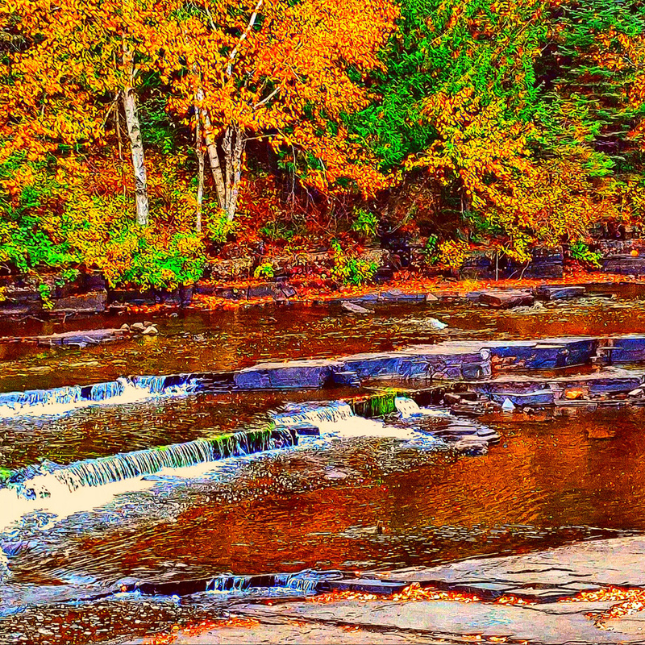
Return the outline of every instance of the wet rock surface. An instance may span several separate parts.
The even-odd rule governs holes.
[[[645,537],[635,536],[608,540],[600,540],[555,548],[550,550],[529,554],[488,559],[474,559],[429,569],[395,571],[384,576],[383,579],[404,579],[411,582],[419,582],[496,598],[505,594],[535,599],[545,596],[554,599],[577,595],[581,591],[613,586],[624,587],[645,587]],[[492,594],[489,589],[491,582],[496,586]]]
[[[607,608],[608,604],[578,604],[561,612],[552,611],[552,606],[504,606],[481,603],[467,604],[447,601],[425,602],[407,602],[377,601],[365,602],[346,601],[331,604],[319,605],[315,603],[290,603],[271,608],[249,605],[236,607],[237,611],[246,616],[269,622],[275,616],[296,620],[305,620],[334,625],[349,625],[375,630],[396,630],[409,636],[444,637],[450,642],[462,637],[474,637],[498,639],[507,638],[516,641],[561,645],[565,643],[614,643],[637,642],[642,636],[618,631],[612,632],[600,631],[586,615],[591,610],[600,611]]]
[[[172,455],[193,449],[185,444],[267,420],[270,413],[361,398],[369,381],[376,404],[364,404],[364,420],[337,419],[332,409],[316,423],[292,426],[300,445],[220,461],[218,469],[181,474],[173,469],[138,478],[112,498],[104,485],[86,488],[87,505],[70,516],[55,518],[59,508],[33,513],[16,533],[1,534],[0,575],[11,572],[1,591],[3,612],[0,629],[29,642],[130,642],[154,638],[185,642],[347,642],[463,642],[481,635],[481,642],[533,638],[532,629],[556,630],[579,642],[610,642],[585,639],[606,636],[585,613],[606,611],[608,604],[556,603],[557,598],[631,577],[597,578],[573,568],[568,578],[559,577],[563,563],[544,569],[533,561],[495,572],[489,555],[507,555],[572,542],[645,529],[642,466],[642,373],[640,368],[616,369],[609,362],[627,366],[645,347],[640,304],[611,301],[598,319],[597,303],[548,300],[538,312],[437,304],[428,312],[412,303],[387,314],[377,306],[371,316],[345,316],[337,309],[302,311],[289,319],[276,308],[259,315],[236,312],[236,328],[225,315],[196,323],[191,316],[158,322],[160,333],[109,347],[114,374],[163,374],[140,383],[180,393],[131,405],[101,405],[56,417],[4,419],[0,465],[34,466],[43,461],[113,463],[115,453],[143,452],[135,458],[148,460],[157,447],[175,444]],[[392,569],[394,581],[442,570],[455,560],[477,564],[458,579],[433,583],[473,591],[486,598],[476,607],[451,601],[415,602],[400,603],[386,596],[368,603],[351,600],[318,604],[291,597],[289,604],[260,604],[279,600],[191,593],[190,583],[221,575],[262,577],[276,571],[295,573],[307,568],[340,569],[347,588],[375,587],[375,581],[355,576]],[[106,363],[101,344],[87,348],[81,360],[75,350],[45,353],[35,361],[5,360],[4,384],[20,372],[31,392],[69,383],[96,382]],[[159,586],[160,593],[183,590],[179,601],[164,597],[94,599],[86,609],[73,599],[125,579]],[[391,386],[403,389],[428,410],[416,411],[405,401],[397,418],[382,392]],[[299,381],[300,373],[280,381],[293,368],[311,370],[310,382],[330,388],[301,391],[283,385]],[[640,614],[609,619],[607,624],[637,639]],[[510,415],[498,411],[508,395],[540,397],[546,391],[552,403],[519,401]],[[499,593],[518,593],[537,605],[507,607],[494,603]],[[263,386],[258,390],[235,390],[233,377],[246,371]],[[584,556],[612,571],[612,552]],[[220,611],[222,602],[245,623],[230,622]],[[193,393],[181,388],[194,377],[204,388]],[[136,322],[127,316],[114,318],[111,329]],[[334,608],[351,604],[353,624]],[[641,570],[640,556],[630,552],[631,570]],[[319,356],[312,362],[281,362],[301,356]],[[446,321],[449,327],[438,330],[432,320]],[[483,621],[492,629],[476,634]],[[303,606],[300,617],[287,613]],[[141,612],[123,609],[132,602]],[[524,616],[539,615],[530,625]]]
[[[479,293],[476,301],[480,303],[494,308],[505,309],[522,306],[528,306],[532,305],[535,299],[531,293],[523,291],[512,290],[504,291],[500,290],[496,291],[483,291]]]

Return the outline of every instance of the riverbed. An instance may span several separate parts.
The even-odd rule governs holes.
[[[645,445],[641,440],[645,408],[631,406],[590,411],[585,408],[485,414],[476,420],[498,431],[501,440],[476,457],[460,454],[427,437],[343,417],[329,423],[329,433],[299,439],[297,446],[272,445],[262,452],[177,468],[67,492],[51,488],[42,500],[21,500],[9,511],[9,496],[1,498],[0,604],[10,642],[119,642],[159,634],[160,626],[225,615],[233,595],[220,592],[192,602],[118,595],[120,588],[142,580],[173,581],[321,570],[376,572],[457,561],[477,556],[518,554],[580,541],[634,535],[645,531]],[[332,307],[275,307],[213,313],[187,311],[173,318],[156,318],[160,335],[83,349],[12,347],[4,355],[0,389],[5,392],[94,384],[130,375],[170,374],[239,369],[261,361],[335,356],[453,340],[517,339],[645,332],[645,299],[631,287],[610,300],[606,289],[587,299],[508,311],[495,311],[464,302],[382,307],[366,317],[347,315]],[[287,404],[325,403],[366,392],[340,387],[318,391],[177,393],[124,404],[86,406],[55,415],[35,410],[0,420],[0,466],[14,471],[50,462],[60,466],[259,428]],[[115,316],[59,325],[28,322],[20,332],[32,334],[135,322],[140,317]],[[68,616],[75,630],[17,630],[15,620],[34,626],[52,614]],[[438,332],[432,318],[449,324]]]

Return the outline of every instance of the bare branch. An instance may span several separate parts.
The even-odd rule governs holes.
[[[229,77],[232,75],[232,65],[235,58],[242,43],[247,38],[255,23],[259,11],[263,3],[263,0],[258,0],[249,22],[244,32],[243,32],[234,48],[229,55],[229,61],[227,67],[227,73]]]

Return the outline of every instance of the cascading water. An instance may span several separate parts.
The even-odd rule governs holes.
[[[415,416],[421,416],[423,413],[416,402],[410,398],[404,397],[397,397],[395,400],[395,405],[397,410],[400,414],[402,418],[407,418]]]
[[[308,595],[316,593],[321,582],[326,580],[342,578],[343,574],[339,571],[326,571],[304,570],[300,572],[270,575],[248,576],[220,575],[210,580],[206,586],[206,591],[214,593],[281,596],[288,595]]]
[[[338,578],[343,576],[340,572],[321,572],[313,570],[306,570],[295,573],[287,574],[276,574],[275,579],[275,585],[277,588],[296,591],[305,594],[313,594],[317,592],[317,588],[321,581],[331,578]]]
[[[114,381],[99,383],[87,386],[73,386],[43,390],[33,390],[0,394],[0,418],[8,418],[24,416],[54,416],[68,413],[76,409],[104,404],[122,404],[138,402],[166,396],[179,396],[196,392],[200,389],[199,381],[189,375],[175,375],[171,376],[137,376],[130,378],[122,377]]]
[[[207,585],[206,591],[224,593],[224,592],[229,593],[242,592],[248,589],[252,578],[242,576],[222,575],[214,578]]]
[[[338,401],[322,404],[288,404],[285,408],[285,412],[272,416],[277,426],[296,427],[301,424],[310,424],[319,428],[321,436],[352,437],[390,437],[407,440],[411,439],[416,436],[413,429],[390,426],[380,420],[368,418],[356,415],[349,404],[343,401]]]
[[[349,404],[343,401],[330,402],[323,405],[301,404],[286,404],[284,413],[274,415],[274,420],[277,425],[294,426],[304,423],[311,423],[314,425],[329,423],[341,423],[356,417]]]
[[[109,502],[116,494],[151,487],[155,482],[142,481],[140,477],[171,469],[174,476],[187,476],[178,469],[206,464],[231,457],[239,457],[298,444],[295,431],[285,428],[274,429],[269,427],[258,430],[221,435],[210,438],[72,463],[66,466],[58,466],[50,462],[12,473],[0,490],[0,508],[7,511],[0,519],[0,531],[28,513],[44,510],[59,518]]]
[[[166,468],[182,468],[235,456],[240,456],[270,450],[287,445],[293,445],[297,441],[295,434],[286,429],[275,430],[267,429],[248,432],[240,432],[187,442],[76,462],[60,468],[53,464],[47,464],[42,470],[40,477],[53,476],[57,481],[66,485],[70,492],[84,486],[96,487],[135,477],[157,473]],[[9,487],[14,488],[19,495],[27,499],[51,496],[46,490],[33,488],[32,483],[40,484],[38,476],[20,481],[19,475],[9,479]]]

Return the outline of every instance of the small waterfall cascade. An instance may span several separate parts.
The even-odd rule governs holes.
[[[343,574],[339,571],[328,571],[304,570],[299,572],[291,573],[250,576],[220,575],[210,580],[206,587],[206,591],[218,593],[245,593],[249,594],[262,593],[276,596],[294,594],[316,594],[320,583],[326,580],[342,578]]]
[[[279,588],[296,591],[305,594],[313,594],[317,592],[319,584],[324,580],[341,578],[343,574],[339,571],[328,571],[304,570],[296,573],[284,574],[275,574],[275,586]]]
[[[408,418],[416,416],[421,416],[423,413],[416,402],[410,398],[404,397],[397,397],[395,400],[395,405],[397,410],[400,414],[402,418]]]
[[[251,578],[247,576],[220,575],[212,579],[208,584],[205,591],[224,593],[239,593],[248,590],[251,583]]]
[[[318,426],[322,424],[334,424],[341,423],[355,417],[353,410],[347,402],[340,401],[318,405],[314,404],[288,404],[285,408],[285,412],[273,415],[273,419],[277,425],[290,427],[305,423],[310,423]]]
[[[165,396],[177,396],[194,393],[201,388],[200,380],[188,374],[183,375],[121,377],[116,380],[85,386],[70,386],[45,390],[31,390],[20,392],[0,393],[0,418],[7,418],[25,416],[53,416],[67,413],[75,409],[108,403],[113,404],[138,402]]]
[[[62,484],[70,493],[82,487],[97,487],[123,480],[153,474],[167,468],[173,469],[211,462],[231,457],[240,456],[291,446],[297,444],[297,434],[288,428],[275,429],[265,429],[219,435],[206,439],[200,439],[189,442],[158,447],[76,462],[65,466],[59,466],[51,462],[16,472],[6,480],[6,486],[15,489],[19,496],[28,499],[45,498],[51,496]]]
[[[353,408],[347,401],[337,401],[322,403],[287,404],[282,413],[273,415],[275,426],[296,429],[301,425],[313,425],[319,429],[321,437],[342,437],[346,438],[359,437],[390,437],[402,439],[410,439],[413,431],[386,425],[382,420],[365,417],[355,413]],[[392,398],[392,409],[394,407]]]

